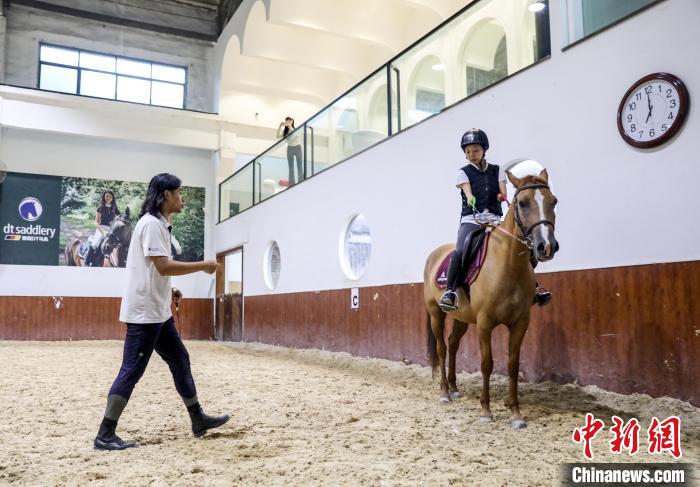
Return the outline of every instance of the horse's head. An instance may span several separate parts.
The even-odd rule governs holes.
[[[547,170],[543,169],[538,176],[527,176],[518,178],[506,170],[507,176],[516,189],[512,202],[515,221],[524,237],[532,242],[533,251],[538,261],[547,261],[553,258],[555,253],[560,249],[554,234],[555,226],[555,214],[554,209],[558,201],[549,188]]]
[[[127,207],[125,214],[117,217],[110,226],[110,230],[104,239],[101,245],[101,249],[104,255],[109,255],[115,248],[122,247],[128,247],[131,239],[132,231],[132,225],[129,208]]]

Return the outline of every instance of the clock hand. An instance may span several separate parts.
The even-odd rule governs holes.
[[[650,116],[651,118],[652,108],[653,108],[651,104],[649,95],[647,95],[648,103],[648,107],[649,111],[645,123],[646,124],[648,123]]]

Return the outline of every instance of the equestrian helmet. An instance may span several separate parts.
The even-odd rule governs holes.
[[[489,147],[489,143],[488,138],[485,132],[479,129],[473,128],[464,133],[461,139],[461,147],[463,151],[467,145],[474,144],[478,144],[482,146],[485,153]]]

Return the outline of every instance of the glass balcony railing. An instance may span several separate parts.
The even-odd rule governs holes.
[[[462,10],[397,56],[220,184],[220,222],[316,174],[486,88],[550,55],[548,0],[474,0]],[[542,4],[544,8],[532,8],[532,4]]]
[[[307,146],[310,152],[307,159],[309,175],[314,175],[384,139],[389,135],[386,68],[382,68],[306,122]]]

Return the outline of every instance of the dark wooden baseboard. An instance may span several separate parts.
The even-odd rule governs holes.
[[[655,396],[667,395],[700,405],[700,383],[697,379],[700,361],[700,261],[540,274],[538,280],[554,292],[554,299],[547,307],[534,309],[521,354],[521,371],[527,381],[577,382],[583,385],[593,384],[620,393],[645,393]],[[244,340],[302,348],[314,348],[348,352],[354,355],[375,357],[426,364],[426,314],[422,300],[422,283],[360,288],[360,309],[350,309],[350,289],[245,297]],[[475,372],[480,370],[479,346],[474,327],[470,326],[461,346],[457,364],[463,370]],[[496,373],[507,373],[507,330],[501,325],[493,333],[493,348]]]
[[[91,297],[63,297],[61,307],[57,308],[53,297],[11,296],[0,296],[0,340],[72,340],[123,339],[126,328],[118,320],[121,298]],[[180,318],[179,327],[182,337],[186,339],[210,339],[213,335],[213,305],[211,299],[183,299],[180,309]]]

